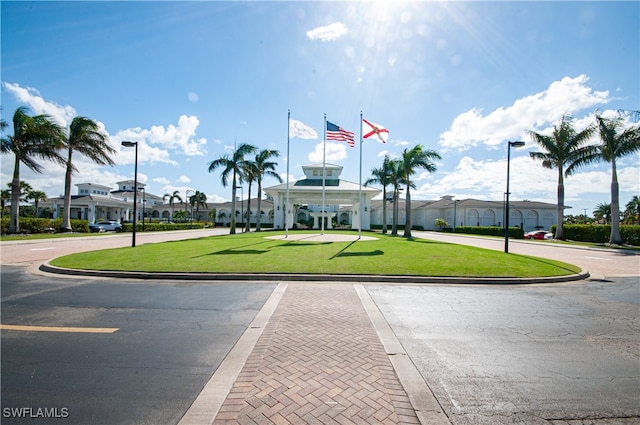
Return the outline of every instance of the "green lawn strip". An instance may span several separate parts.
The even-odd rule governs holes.
[[[51,265],[68,268],[96,270],[157,272],[226,273],[293,273],[438,276],[483,277],[537,277],[566,275],[580,272],[579,268],[562,262],[483,249],[422,239],[408,239],[377,234],[375,241],[335,242],[318,243],[301,240],[272,240],[265,237],[279,234],[274,231],[209,237],[197,239],[140,245],[135,248],[119,248],[75,254],[57,258],[51,261]]]
[[[100,236],[113,235],[113,232],[104,232],[102,233],[61,233],[49,234],[45,233],[39,234],[11,235],[2,235],[0,238],[0,242],[11,241],[26,241],[35,240],[50,239],[69,238],[73,238],[95,236]]]

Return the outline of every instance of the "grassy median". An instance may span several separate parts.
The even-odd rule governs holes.
[[[55,259],[50,263],[55,266],[78,269],[124,271],[214,273],[288,273],[441,276],[480,277],[537,277],[566,275],[580,272],[579,268],[562,262],[459,245],[431,241],[426,239],[409,239],[378,234],[372,235],[379,239],[370,241],[336,242],[311,242],[303,240],[273,240],[265,237],[278,235],[276,231],[207,237],[199,239],[140,245],[134,248],[129,247],[74,254]]]

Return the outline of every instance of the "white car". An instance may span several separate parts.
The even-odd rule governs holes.
[[[94,223],[89,226],[91,232],[105,232],[109,231],[122,232],[122,228],[121,224],[116,221],[111,220],[109,221],[102,221]]]

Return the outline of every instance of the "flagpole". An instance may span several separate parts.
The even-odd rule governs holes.
[[[363,129],[362,125],[363,119],[363,114],[360,110],[360,141],[359,164],[359,205],[358,212],[359,216],[358,239],[362,238],[361,237],[362,225],[363,218],[362,197],[362,163]]]
[[[323,150],[323,160],[322,183],[322,195],[321,218],[321,234],[324,235],[324,231],[325,203],[325,191],[326,157],[326,130],[327,126],[326,122],[326,113],[324,113],[324,127]]]
[[[287,209],[289,204],[289,174],[290,152],[290,108],[288,111],[287,140],[287,155],[286,178],[286,197],[285,204],[283,210],[284,216],[285,238],[289,238],[288,237]]]

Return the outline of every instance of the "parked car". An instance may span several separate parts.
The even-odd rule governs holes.
[[[89,225],[90,232],[105,232],[110,231],[121,232],[122,228],[121,224],[116,221],[111,220],[109,221],[102,221],[94,223]]]
[[[525,233],[524,237],[527,239],[531,239],[546,240],[553,239],[553,233],[551,233],[545,230],[538,230],[534,231]]]

